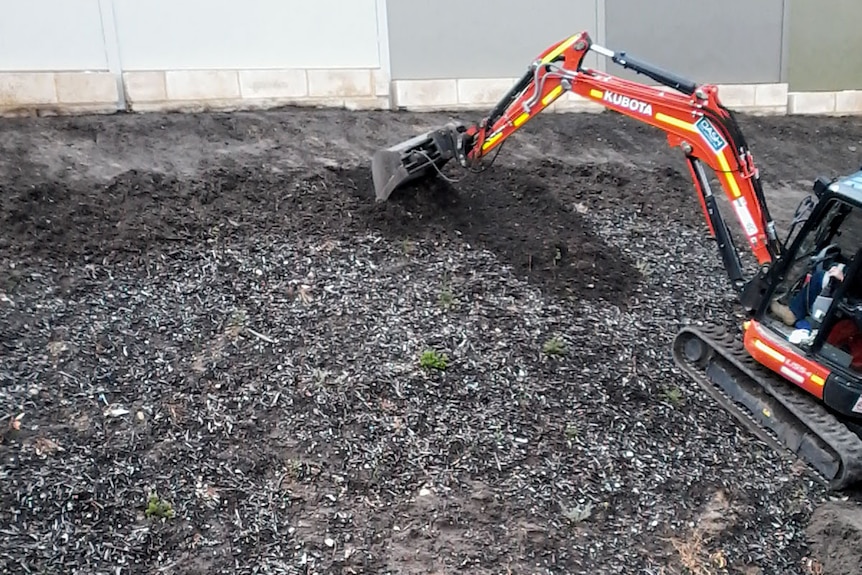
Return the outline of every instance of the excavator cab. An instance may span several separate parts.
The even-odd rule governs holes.
[[[862,171],[829,183],[821,179],[814,185],[818,199],[798,234],[772,269],[766,301],[762,303],[758,316],[769,330],[781,337],[801,353],[846,378],[849,386],[862,392],[862,279]],[[852,396],[851,406],[845,405],[846,397],[831,407],[862,424],[862,400]]]

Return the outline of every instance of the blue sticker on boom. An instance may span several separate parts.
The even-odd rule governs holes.
[[[719,152],[726,146],[726,142],[719,132],[714,127],[705,117],[702,117],[694,124],[715,152]]]

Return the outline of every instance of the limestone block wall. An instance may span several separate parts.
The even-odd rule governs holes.
[[[123,72],[123,81],[129,109],[140,112],[155,111],[189,111],[251,109],[264,109],[287,105],[302,105],[346,108],[351,109],[385,109],[389,107],[388,83],[380,69],[319,69],[285,68],[281,69],[234,69],[139,71]]]
[[[491,108],[517,80],[516,78],[453,78],[426,80],[393,80],[392,104],[394,108],[416,111],[432,111],[483,108]],[[790,110],[789,103],[794,101],[786,83],[762,83],[758,84],[718,84],[720,98],[726,106],[737,111],[755,114],[785,114]],[[603,105],[572,93],[567,93],[555,102],[550,109],[556,112],[599,112],[606,109]]]
[[[118,106],[118,87],[114,76],[106,72],[83,71],[85,72],[0,72],[0,112],[7,116],[39,114],[98,113],[107,113],[116,111]]]

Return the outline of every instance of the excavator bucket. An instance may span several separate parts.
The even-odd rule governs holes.
[[[386,201],[394,191],[413,181],[441,173],[442,167],[456,156],[457,150],[462,149],[461,140],[464,129],[460,124],[448,124],[440,128],[421,134],[388,148],[379,150],[372,156],[372,175],[377,201]]]

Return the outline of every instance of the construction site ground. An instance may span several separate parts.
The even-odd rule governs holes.
[[[852,492],[836,499],[795,460],[781,457],[744,431],[676,369],[669,354],[674,334],[691,321],[738,326],[741,317],[678,151],[669,149],[663,133],[615,114],[549,114],[536,118],[505,144],[492,167],[478,175],[448,166],[447,177],[398,192],[385,204],[374,203],[369,162],[372,152],[454,118],[478,121],[483,111],[432,114],[292,109],[264,112],[5,119],[0,124],[0,427],[0,572],[124,574],[148,573],[649,574],[851,574],[862,564],[862,497]],[[749,140],[782,231],[815,177],[845,174],[862,166],[862,124],[854,118],[739,117]]]

